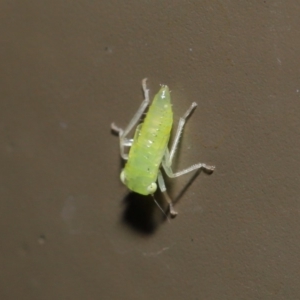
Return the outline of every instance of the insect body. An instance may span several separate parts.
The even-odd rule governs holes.
[[[202,168],[212,172],[215,167],[200,163],[194,165],[177,173],[173,173],[171,166],[174,155],[186,120],[197,105],[194,101],[191,106],[180,120],[178,126],[173,143],[169,152],[168,145],[173,122],[173,115],[169,89],[167,85],[163,85],[150,106],[143,123],[138,125],[133,139],[128,139],[127,135],[140,120],[144,112],[150,103],[149,96],[149,91],[146,85],[146,78],[142,82],[145,98],[137,112],[124,130],[112,123],[112,129],[118,133],[120,141],[120,152],[123,159],[127,161],[125,167],[122,171],[120,176],[123,183],[131,190],[137,193],[144,195],[154,194],[157,188],[157,182],[160,189],[164,194],[168,202],[171,216],[176,217],[177,213],[173,208],[172,202],[166,192],[166,187],[160,169],[161,165],[169,177],[174,178],[190,172],[194,170]],[[128,155],[124,152],[124,147],[131,147]]]
[[[121,178],[124,184],[131,190],[143,195],[149,195],[156,191],[156,184],[159,168],[161,164],[169,139],[173,121],[173,116],[170,99],[170,93],[167,86],[162,86],[159,92],[155,97],[148,111],[143,123],[137,129],[133,140],[134,140],[129,153],[128,160],[121,174]]]

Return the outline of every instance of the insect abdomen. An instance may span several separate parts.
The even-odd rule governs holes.
[[[171,106],[169,90],[167,86],[163,86],[155,97],[149,109],[139,132],[135,135],[134,142],[130,150],[128,161],[125,167],[125,173],[127,185],[132,190],[143,194],[147,194],[146,192],[142,193],[142,186],[146,186],[156,181],[159,168],[169,140],[173,119],[172,107]]]

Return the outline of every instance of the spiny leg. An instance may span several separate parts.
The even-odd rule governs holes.
[[[133,141],[132,139],[127,139],[126,137],[128,134],[139,121],[145,110],[149,104],[150,103],[149,94],[149,89],[148,89],[146,84],[147,80],[147,78],[146,78],[142,80],[142,86],[144,94],[144,99],[139,108],[127,126],[124,130],[113,123],[111,125],[111,129],[117,133],[118,133],[120,142],[120,151],[121,157],[125,160],[129,159],[128,158],[128,154],[125,153],[124,148],[124,147],[129,146],[131,146]]]
[[[159,187],[165,198],[168,203],[169,207],[170,214],[174,219],[178,213],[174,210],[172,201],[167,192],[166,189],[165,183],[162,174],[160,170],[158,173],[158,183]]]
[[[179,141],[181,135],[185,124],[186,120],[197,106],[197,105],[194,101],[186,113],[180,118],[179,122],[175,136],[173,144],[172,144],[170,152],[166,149],[164,157],[162,163],[164,169],[167,175],[172,178],[177,177],[198,169],[204,169],[212,172],[215,168],[214,166],[210,166],[205,164],[206,163],[201,163],[195,164],[185,169],[175,173],[173,172],[171,167],[174,155],[176,151]]]
[[[184,126],[186,122],[186,120],[191,114],[197,106],[197,102],[193,102],[189,108],[185,113],[180,119],[178,125],[173,143],[171,147],[170,154],[170,158],[171,164],[177,148]]]

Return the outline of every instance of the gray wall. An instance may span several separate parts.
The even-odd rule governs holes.
[[[15,299],[211,299],[300,299],[300,186],[299,181],[300,159],[300,57],[300,6],[299,1],[102,1],[32,1],[0,1],[0,152],[0,300]],[[175,123],[193,101],[198,102],[198,108],[187,124],[175,166],[179,170],[199,161],[217,165],[212,176],[202,172],[191,181],[188,175],[167,182],[170,194],[177,202],[178,217],[168,223],[150,198],[130,194],[119,180],[121,165],[117,139],[110,131],[111,121],[124,127],[142,101],[141,78],[148,77],[152,97],[163,82],[171,87]]]

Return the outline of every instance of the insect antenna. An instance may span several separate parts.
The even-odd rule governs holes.
[[[159,204],[154,197],[154,194],[151,194],[152,197],[155,203],[167,219],[168,221],[169,223],[170,221],[168,216]]]

